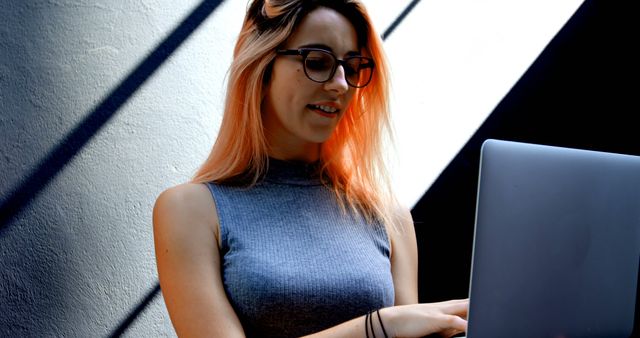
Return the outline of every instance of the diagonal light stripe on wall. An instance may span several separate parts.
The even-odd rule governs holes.
[[[385,43],[391,64],[393,91],[391,106],[397,133],[398,160],[393,172],[399,197],[409,208],[413,206],[494,108],[581,4],[583,0],[570,0],[514,1],[504,0],[482,1],[465,0],[459,1],[431,0],[420,2],[393,35]],[[376,12],[382,12],[383,3],[370,2]]]

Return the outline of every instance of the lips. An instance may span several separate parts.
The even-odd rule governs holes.
[[[336,117],[340,111],[340,109],[333,104],[310,104],[306,106],[311,110],[323,116],[331,118]]]

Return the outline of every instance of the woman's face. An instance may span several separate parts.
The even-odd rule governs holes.
[[[270,81],[266,88],[262,109],[266,137],[272,152],[271,156],[286,158],[316,156],[319,149],[318,144],[327,140],[342,117],[354,94],[355,88],[348,86],[342,65],[338,67],[333,77],[323,83],[315,82],[306,77],[301,56],[295,55],[278,55],[275,60]],[[356,31],[346,17],[331,9],[320,7],[310,12],[302,21],[281,49],[319,48],[331,51],[339,60],[359,52]]]

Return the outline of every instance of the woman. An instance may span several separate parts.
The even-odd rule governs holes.
[[[416,240],[409,211],[399,207],[387,182],[382,159],[381,141],[388,128],[388,76],[382,45],[360,0],[254,0],[250,5],[234,51],[222,126],[212,152],[191,182],[170,188],[158,196],[154,210],[154,233],[159,279],[173,326],[180,337],[290,337],[308,335],[319,337],[420,337],[434,332],[451,336],[466,330],[467,300],[418,305]]]

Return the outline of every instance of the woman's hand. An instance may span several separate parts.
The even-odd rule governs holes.
[[[428,303],[405,305],[397,306],[386,308],[380,310],[380,315],[388,334],[392,337],[422,337],[430,334],[437,333],[446,337],[451,337],[462,332],[466,332],[467,326],[468,299],[463,299],[432,303]]]

